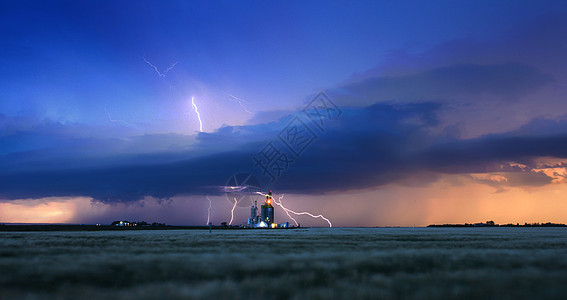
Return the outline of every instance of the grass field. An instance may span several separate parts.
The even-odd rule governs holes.
[[[86,232],[0,232],[0,299],[165,299],[190,298],[205,299],[380,299],[564,299],[567,291],[567,230],[563,228],[391,228],[361,229],[339,228],[323,229],[311,228],[292,230],[216,230],[209,234],[208,230],[106,231]]]

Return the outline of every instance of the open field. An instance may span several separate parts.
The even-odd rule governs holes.
[[[0,299],[80,299],[89,298],[150,299],[154,298],[243,299],[323,299],[342,298],[429,299],[433,298],[474,299],[563,299],[567,290],[567,230],[563,228],[374,228],[362,229],[340,228],[323,229],[312,228],[292,230],[214,230],[211,235],[207,230],[100,231],[66,232],[0,232]]]

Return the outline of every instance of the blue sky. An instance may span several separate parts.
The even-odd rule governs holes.
[[[274,183],[265,184],[281,193],[293,193],[297,205],[310,200],[325,206],[328,213],[341,220],[337,204],[353,197],[350,193],[366,193],[377,210],[393,205],[389,201],[404,203],[393,195],[413,191],[414,186],[427,187],[448,199],[435,183],[449,179],[451,186],[481,184],[501,194],[518,187],[527,194],[534,185],[546,191],[563,186],[550,169],[562,168],[564,137],[566,80],[565,67],[567,5],[560,1],[327,1],[244,2],[226,1],[22,1],[0,4],[0,164],[0,198],[6,203],[30,200],[72,202],[81,197],[103,203],[138,203],[149,197],[191,205],[206,195],[222,197],[210,187],[222,186],[230,175],[244,170],[262,176],[250,159],[282,130],[320,90],[326,92],[344,114],[323,132],[317,132],[317,141]],[[163,213],[161,221],[196,224],[203,213],[197,204],[187,219]],[[67,221],[81,222],[112,218],[107,213],[86,218],[78,212]],[[378,215],[366,223],[343,221],[342,225],[398,225],[395,221],[383,223]],[[199,132],[199,122],[191,102],[192,96],[201,115],[204,132]],[[140,211],[131,218],[151,218],[156,211]],[[329,193],[329,200],[314,200]],[[452,220],[450,216],[433,221]],[[536,219],[549,216],[542,212]],[[17,217],[1,216],[10,221]]]
[[[209,131],[218,128],[226,117],[229,122],[243,122],[248,115],[228,116],[224,111],[230,99],[222,99],[225,92],[251,102],[251,107],[258,111],[299,107],[305,97],[319,90],[337,85],[356,73],[361,73],[380,64],[393,51],[422,52],[448,40],[470,38],[481,40],[495,38],[532,17],[556,11],[559,5],[536,5],[531,2],[436,1],[432,2],[332,2],[324,4],[317,2],[265,3],[261,1],[247,3],[196,1],[165,2],[139,1],[77,2],[69,1],[23,2],[4,4],[2,21],[3,33],[2,111],[9,115],[33,114],[63,122],[100,123],[106,122],[105,103],[111,113],[133,123],[142,123],[146,131],[175,132],[194,124],[177,124],[185,118],[177,113],[190,95],[196,95],[199,102],[214,102],[207,115],[220,114],[218,119],[209,116]],[[162,71],[177,62],[174,69],[163,78],[141,59],[145,58]]]

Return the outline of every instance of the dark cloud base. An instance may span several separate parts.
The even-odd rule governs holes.
[[[309,194],[367,188],[404,181],[407,177],[426,172],[437,174],[449,173],[453,174],[496,171],[495,163],[506,161],[520,161],[529,163],[531,159],[542,156],[567,157],[567,135],[556,130],[555,134],[547,136],[526,135],[519,132],[488,136],[467,140],[461,140],[439,128],[440,124],[435,115],[441,105],[433,103],[407,104],[382,104],[361,108],[343,108],[343,115],[338,119],[329,122],[325,131],[289,168],[275,183],[267,186],[286,192]],[[102,202],[135,201],[147,196],[159,198],[169,198],[177,195],[219,193],[215,187],[224,185],[231,175],[238,172],[254,172],[261,178],[260,170],[254,168],[252,158],[269,140],[260,140],[242,144],[235,150],[196,156],[191,152],[185,160],[181,154],[159,153],[128,157],[126,164],[119,166],[102,164],[98,165],[90,159],[83,167],[65,168],[65,158],[60,158],[59,167],[44,169],[20,171],[12,169],[0,171],[0,199],[19,199],[58,196],[89,196]],[[210,133],[195,146],[200,149],[207,149],[211,145],[236,143],[243,131],[258,132],[251,124],[249,128],[224,128],[218,133]],[[273,126],[282,128],[286,125],[287,117]],[[424,184],[435,179],[435,175],[420,179]],[[561,122],[555,122],[556,128],[566,128]],[[548,178],[538,178],[539,182],[549,182]],[[271,128],[265,132],[278,133]]]
[[[493,41],[480,42],[469,40],[453,41],[442,44],[419,56],[404,55],[391,57],[390,72],[381,73],[384,66],[371,70],[357,81],[353,80],[328,91],[334,101],[342,106],[343,116],[330,122],[314,143],[296,159],[275,183],[264,186],[284,192],[310,194],[368,188],[393,183],[406,184],[409,178],[416,178],[412,184],[426,184],[435,180],[439,174],[460,174],[500,172],[502,163],[514,161],[533,167],[534,158],[545,156],[567,158],[567,134],[565,118],[565,87],[566,15],[561,13],[542,18]],[[197,138],[180,135],[145,135],[132,137],[132,132],[125,130],[118,132],[80,124],[60,124],[56,122],[33,122],[0,114],[0,199],[19,199],[58,196],[89,196],[104,202],[131,202],[150,196],[163,199],[178,195],[219,193],[218,187],[224,185],[229,177],[238,172],[254,172],[260,178],[266,179],[258,168],[254,168],[252,158],[269,141],[276,138],[294,114],[289,114],[274,122],[252,125],[223,127],[212,133],[200,133]],[[546,174],[511,168],[517,185],[543,185],[552,181]],[[489,122],[488,129],[470,139],[461,139],[459,121],[482,127],[478,118]],[[264,112],[251,119],[251,124],[285,114],[279,110],[277,113]],[[442,113],[451,114],[456,123],[449,123],[441,117]],[[506,130],[492,130],[511,124]],[[487,132],[502,132],[506,133],[482,135]]]

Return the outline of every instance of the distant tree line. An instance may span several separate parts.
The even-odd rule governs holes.
[[[518,223],[514,224],[511,223],[502,225],[496,224],[492,221],[488,221],[484,223],[474,223],[468,224],[470,223],[460,224],[436,224],[428,225],[428,227],[498,227],[554,227],[567,227],[567,224],[555,223],[548,222],[546,223],[527,223],[527,222],[522,225]]]
[[[508,227],[567,227],[567,225],[566,224],[558,223],[554,223],[548,222],[546,223],[525,223],[522,225],[518,224],[510,224],[512,223],[506,224],[501,225],[499,226]]]

